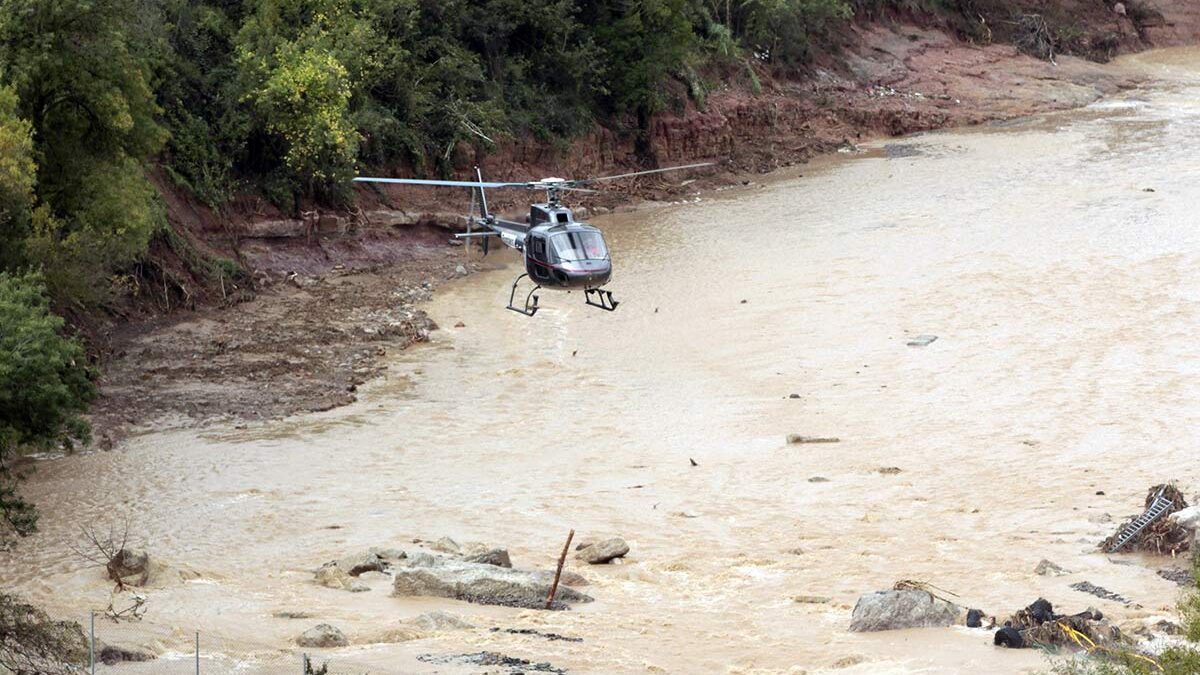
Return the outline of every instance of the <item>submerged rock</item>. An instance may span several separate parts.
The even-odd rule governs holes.
[[[337,560],[333,563],[351,576],[356,577],[365,572],[382,572],[386,571],[388,564],[380,555],[371,551],[348,557]]]
[[[347,646],[349,643],[345,635],[337,628],[328,624],[318,624],[298,637],[296,642],[300,647],[317,648],[331,648]]]
[[[1042,559],[1035,568],[1034,573],[1043,576],[1060,576],[1069,574],[1071,573],[1058,565],[1046,559]]]
[[[144,648],[130,647],[116,645],[103,645],[95,656],[98,661],[108,666],[112,666],[118,663],[129,662],[145,662],[154,660],[158,657]]]
[[[956,625],[964,612],[960,606],[934,597],[928,592],[916,590],[892,590],[872,593],[860,597],[854,609],[849,630],[853,632],[866,632],[909,628]]]
[[[563,569],[559,581],[559,585],[576,586],[586,586],[590,583],[585,577],[575,572]],[[555,574],[555,571],[545,570],[533,571],[533,575],[539,580],[552,585]]]
[[[461,547],[456,541],[448,537],[443,537],[430,545],[430,549],[438,552],[458,555],[461,551]]]
[[[621,558],[628,554],[630,549],[627,543],[622,538],[612,538],[588,546],[577,553],[576,558],[591,564],[606,564],[617,558]]]
[[[327,563],[315,572],[315,579],[318,584],[324,587],[355,592],[363,592],[371,590],[365,582],[352,576],[336,563]]]
[[[422,554],[412,556],[398,564],[394,570],[393,595],[402,597],[411,596],[445,597],[474,603],[539,609],[544,608],[551,584],[542,580],[538,573],[515,570],[491,565]],[[565,603],[590,602],[592,598],[561,584],[556,595],[556,607],[563,608]]]
[[[411,620],[412,624],[424,630],[430,631],[453,630],[461,630],[474,628],[475,626],[458,616],[444,611],[432,611],[420,615]]]

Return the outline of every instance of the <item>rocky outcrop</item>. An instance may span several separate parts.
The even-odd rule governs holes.
[[[854,608],[849,630],[853,632],[865,632],[912,628],[956,625],[963,614],[963,609],[955,604],[933,597],[930,593],[918,590],[892,590],[868,594],[861,597]]]
[[[298,637],[296,641],[299,646],[310,648],[334,648],[347,646],[349,643],[345,635],[337,628],[328,624],[318,624]]]
[[[450,598],[474,603],[539,609],[544,608],[551,586],[536,573],[424,554],[416,554],[398,563],[394,570],[393,595],[401,597],[422,596]],[[590,602],[592,598],[568,587],[560,586],[556,595],[556,608],[565,608],[567,603]]]
[[[627,543],[622,538],[612,538],[597,543],[591,544],[578,551],[576,558],[591,564],[606,564],[617,558],[621,558],[628,554],[630,549]]]

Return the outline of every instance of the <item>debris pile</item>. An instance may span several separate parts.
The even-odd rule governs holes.
[[[994,644],[1011,648],[1034,647],[1065,647],[1080,648],[1090,651],[1097,649],[1106,650],[1122,649],[1127,646],[1127,640],[1118,628],[1110,623],[1098,609],[1090,608],[1077,614],[1069,615],[1056,614],[1051,603],[1044,598],[1040,598],[1015,614],[994,634]]]
[[[1182,492],[1171,483],[1150,487],[1145,502],[1145,512],[1125,522],[1108,538],[1101,544],[1101,548],[1111,553],[1122,551],[1139,551],[1173,555],[1189,550],[1192,538],[1192,531],[1170,516],[1189,507]],[[1161,499],[1171,502],[1165,509],[1155,509],[1155,503]],[[1136,529],[1136,533],[1129,536]]]

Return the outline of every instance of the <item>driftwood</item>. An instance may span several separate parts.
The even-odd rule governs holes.
[[[552,608],[554,600],[560,580],[562,571],[570,546],[575,531],[571,529],[559,559],[557,566],[556,571],[546,603],[546,609],[548,610]]]

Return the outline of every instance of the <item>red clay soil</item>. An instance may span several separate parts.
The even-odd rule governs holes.
[[[162,283],[149,283],[139,300],[119,305],[110,327],[92,329],[105,371],[95,417],[98,434],[112,438],[129,426],[189,425],[215,418],[260,419],[325,408],[353,401],[354,387],[375,372],[378,354],[419,340],[430,327],[413,304],[426,296],[436,282],[463,271],[444,224],[465,212],[469,196],[415,188],[360,187],[354,212],[311,212],[296,220],[255,197],[241,197],[222,212],[214,212],[176,190],[162,175],[156,176],[175,234],[174,244],[158,242],[147,263]],[[1126,71],[1070,56],[1058,56],[1055,64],[1025,55],[1007,44],[972,44],[928,19],[900,21],[894,17],[848,28],[835,57],[825,57],[801,78],[771,77],[764,68],[757,71],[761,89],[757,94],[747,72],[725,78],[700,110],[693,104],[653,119],[650,143],[658,165],[711,161],[718,165],[692,173],[631,180],[578,203],[599,211],[641,199],[661,199],[727,184],[867,139],[990,121],[1079,106],[1143,83]],[[531,138],[508,139],[488,153],[463,143],[454,154],[456,173],[465,178],[477,163],[489,178],[500,180],[601,175],[642,167],[631,134],[599,127],[564,150]],[[1200,3],[1187,0],[1162,1],[1151,19],[1136,23],[1103,0],[1062,0],[1086,20],[1081,44],[1098,36],[1125,51],[1200,42]],[[196,271],[195,256],[234,259],[249,274],[232,279]],[[525,194],[495,194],[494,210],[512,210],[527,202]]]

